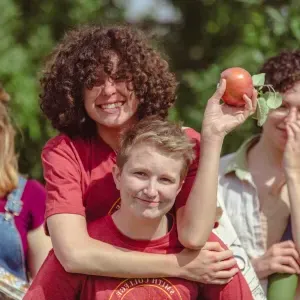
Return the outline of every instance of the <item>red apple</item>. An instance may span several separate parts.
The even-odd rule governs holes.
[[[238,107],[246,105],[244,100],[242,95],[246,94],[251,99],[253,92],[253,83],[251,75],[245,69],[238,67],[234,67],[225,70],[221,74],[221,78],[226,79],[226,89],[222,99],[226,104]]]

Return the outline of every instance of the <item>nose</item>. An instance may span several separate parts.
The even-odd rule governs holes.
[[[285,123],[290,122],[292,122],[297,119],[297,114],[298,116],[299,112],[296,107],[291,107],[288,112],[285,118]]]
[[[103,87],[103,94],[107,96],[111,96],[116,93],[116,88],[115,84],[113,80],[107,79],[105,82],[104,86]]]
[[[146,188],[145,186],[143,193],[144,191],[144,193],[147,197],[152,199],[156,197],[158,193],[157,189],[156,182],[152,180],[148,180],[150,181],[148,182]]]

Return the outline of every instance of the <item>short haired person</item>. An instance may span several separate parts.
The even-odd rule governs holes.
[[[170,212],[175,202],[176,197],[182,187],[189,166],[193,160],[194,156],[193,144],[179,126],[163,120],[150,118],[139,122],[124,134],[113,171],[114,180],[121,196],[120,207],[110,215],[95,220],[88,225],[89,234],[94,238],[110,244],[115,247],[121,247],[129,251],[133,251],[166,254],[180,252],[183,248],[178,239],[175,217]],[[179,278],[117,278],[66,273],[53,252],[48,257],[30,288],[24,300],[39,300],[112,299],[153,299],[157,300],[170,299],[198,299],[199,294],[202,299],[221,300],[250,300],[253,296],[240,270],[230,282],[224,285],[200,285],[194,281],[189,281]],[[209,241],[219,241],[216,237],[212,234]],[[228,267],[226,260],[223,267]]]

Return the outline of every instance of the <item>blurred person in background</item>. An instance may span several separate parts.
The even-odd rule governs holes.
[[[224,137],[230,131],[244,122],[255,109],[257,93],[254,89],[253,99],[244,96],[247,105],[241,109],[219,104],[226,87],[226,80],[222,81],[218,89],[208,102],[206,109],[202,130],[200,156],[200,135],[191,128],[183,128],[188,137],[195,142],[196,158],[191,165],[181,190],[176,199],[173,211],[176,216],[179,240],[186,249],[175,255],[171,254],[162,255],[137,252],[132,253],[91,238],[87,231],[87,223],[112,213],[120,207],[120,194],[113,181],[112,168],[115,163],[121,129],[136,123],[147,116],[155,115],[165,119],[168,114],[168,109],[175,103],[177,83],[174,74],[170,72],[168,63],[149,43],[141,32],[126,26],[86,26],[69,32],[55,49],[45,69],[42,79],[41,108],[43,112],[60,134],[48,141],[43,150],[42,157],[47,194],[46,214],[47,224],[56,256],[66,271],[73,273],[126,278],[165,277],[178,277],[199,282],[220,284],[227,283],[238,270],[229,268],[235,265],[235,260],[229,255],[224,255],[223,250],[214,243],[206,243],[213,227],[216,209],[217,183],[220,153]]]
[[[10,119],[8,104],[10,98],[1,85],[0,88],[0,281],[11,277],[27,282],[35,276],[48,253],[51,248],[51,241],[45,234],[43,229],[45,209],[46,193],[44,187],[36,181],[27,179],[18,173],[18,169],[17,156],[14,143],[15,135],[15,131]],[[0,283],[0,292],[2,286]],[[12,290],[15,288],[11,286]]]
[[[281,94],[283,98],[282,104],[279,108],[271,110],[259,136],[252,137],[243,144],[237,152],[223,157],[220,164],[219,185],[219,200],[224,202],[228,216],[235,229],[243,247],[246,251],[266,292],[269,276],[275,273],[299,274],[300,226],[300,51],[296,51],[284,51],[266,61],[261,70],[266,75],[266,84],[271,84],[277,92]],[[284,233],[291,228],[293,240],[282,241]]]

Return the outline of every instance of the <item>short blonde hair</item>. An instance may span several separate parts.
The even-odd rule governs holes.
[[[18,177],[17,156],[15,152],[15,145],[14,141],[15,135],[15,131],[11,123],[7,105],[10,98],[0,83],[0,196],[3,197],[5,196],[17,187],[18,183]]]
[[[117,165],[121,170],[130,156],[132,148],[138,145],[143,144],[154,146],[159,151],[173,158],[183,160],[183,165],[180,176],[182,180],[186,175],[189,167],[195,157],[194,144],[185,133],[180,124],[173,123],[156,117],[149,117],[140,121],[136,124],[128,129],[124,130],[121,135],[120,146],[117,156]]]

